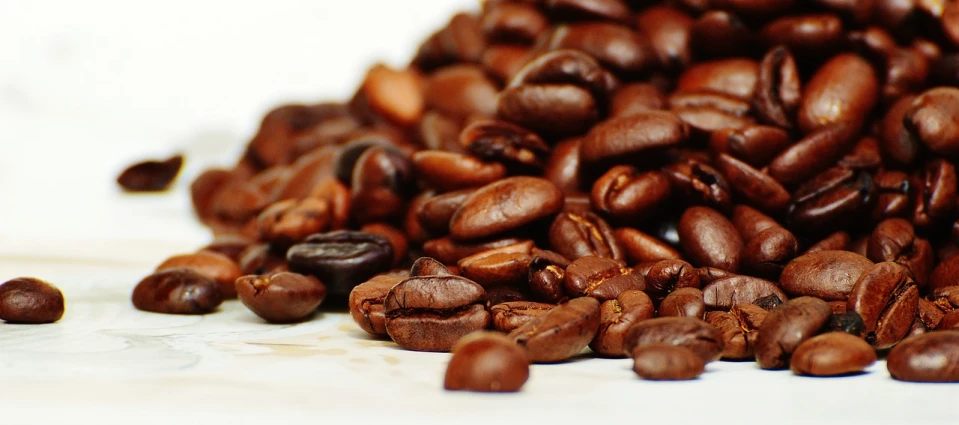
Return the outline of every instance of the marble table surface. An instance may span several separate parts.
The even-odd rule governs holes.
[[[381,59],[399,66],[412,53],[416,43],[457,9],[476,7],[473,1],[421,0],[416,2],[281,0],[271,2],[198,0],[154,2],[37,0],[0,3],[0,222],[0,281],[19,276],[38,276],[59,285],[66,297],[67,311],[60,323],[32,326],[0,323],[0,421],[6,424],[252,423],[337,419],[368,423],[375,419],[401,423],[459,423],[526,422],[535,418],[582,422],[605,421],[690,423],[915,424],[959,424],[959,385],[915,385],[891,380],[882,361],[860,376],[832,379],[795,378],[788,371],[764,372],[751,363],[715,362],[697,382],[647,383],[634,377],[629,360],[578,359],[564,364],[533,366],[529,382],[518,395],[490,395],[443,392],[441,385],[448,354],[405,352],[389,342],[367,338],[342,311],[324,311],[308,322],[294,325],[267,325],[234,300],[207,316],[170,316],[135,311],[129,300],[133,285],[166,257],[201,247],[210,236],[192,217],[186,190],[191,178],[206,166],[230,163],[255,128],[259,116],[274,103],[347,97],[367,65]],[[117,173],[131,161],[174,153],[185,152],[188,163],[172,191],[161,195],[124,195],[113,182]]]

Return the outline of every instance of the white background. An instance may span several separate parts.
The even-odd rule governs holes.
[[[590,360],[564,365],[534,367],[532,378],[522,395],[495,397],[443,393],[439,388],[445,356],[401,352],[385,346],[367,347],[342,316],[329,314],[301,326],[280,329],[261,324],[234,302],[199,322],[135,312],[127,303],[128,289],[164,257],[200,247],[209,237],[192,217],[185,188],[198,171],[213,164],[231,164],[267,109],[281,102],[348,98],[368,65],[380,60],[400,67],[411,57],[420,40],[444,23],[454,10],[477,7],[471,0],[374,1],[284,0],[260,1],[0,0],[0,281],[22,274],[53,279],[67,295],[68,310],[63,322],[38,328],[0,324],[0,415],[5,423],[43,423],[53,419],[85,423],[166,423],[187,420],[239,423],[274,417],[315,422],[333,416],[360,418],[370,416],[433,414],[417,421],[509,422],[542,415],[602,422],[872,424],[959,423],[959,391],[955,385],[912,385],[890,381],[882,362],[860,377],[826,380],[793,377],[787,372],[760,372],[751,364],[714,363],[699,382],[670,384],[643,383],[632,378],[628,361]],[[188,164],[173,193],[161,196],[122,195],[112,181],[128,162],[186,152]],[[383,356],[393,368],[381,373],[376,367],[351,369],[350,362],[317,355],[343,347],[357,363],[369,355]],[[306,357],[284,358],[277,346],[261,340],[295,342]],[[272,346],[273,357],[243,356],[261,346]],[[163,368],[195,360],[199,366],[174,373]]]

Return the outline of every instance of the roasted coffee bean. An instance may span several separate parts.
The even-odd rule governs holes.
[[[227,299],[236,297],[235,281],[243,274],[239,265],[224,255],[212,252],[201,251],[196,253],[173,256],[166,260],[157,267],[155,271],[179,268],[190,269],[217,282],[222,296]]]
[[[763,173],[747,164],[725,153],[721,153],[716,160],[717,169],[724,175],[734,193],[740,197],[744,202],[768,213],[776,213],[786,208],[790,198],[790,193],[778,182],[767,174]]]
[[[418,351],[449,351],[455,342],[468,333],[486,328],[491,317],[485,308],[485,292],[481,286],[467,279],[457,276],[417,276],[403,280],[390,289],[384,301],[384,310],[386,317],[385,326],[389,336],[403,348]]]
[[[889,261],[897,263],[905,267],[921,289],[927,283],[933,267],[935,255],[929,242],[916,236],[912,225],[904,219],[893,218],[885,220],[877,225],[870,236],[867,248],[867,256],[871,261],[878,262]]]
[[[654,85],[647,83],[632,83],[621,85],[614,93],[610,102],[609,112],[610,116],[614,117],[630,115],[637,112],[666,109],[666,99],[664,93]]]
[[[707,90],[749,100],[753,95],[756,87],[758,74],[758,65],[755,61],[748,59],[733,58],[704,62],[691,66],[680,75],[677,81],[676,91],[686,91]]]
[[[411,125],[419,121],[424,109],[424,100],[420,85],[419,77],[413,70],[395,70],[380,64],[370,68],[362,85],[361,90],[371,108],[379,114],[393,122],[403,125]]]
[[[657,313],[657,317],[667,317],[671,316],[704,318],[706,313],[706,306],[704,300],[703,292],[696,288],[681,288],[672,292],[663,299],[659,306]]]
[[[629,18],[630,14],[628,6],[622,0],[547,0],[544,5],[547,11],[554,19],[565,20],[574,20],[578,19],[589,20],[606,20],[624,22]]]
[[[916,192],[912,214],[912,223],[918,227],[924,228],[948,221],[952,218],[956,207],[957,189],[957,175],[955,167],[952,163],[941,159],[928,161],[924,169],[919,170],[914,177]]]
[[[624,250],[626,258],[633,263],[650,263],[668,259],[673,259],[677,260],[681,259],[681,254],[669,245],[648,234],[644,233],[632,228],[627,227],[615,230],[615,236],[622,246]]]
[[[918,301],[919,295],[917,286],[907,269],[895,263],[884,262],[876,264],[862,273],[849,295],[848,310],[857,312],[862,318],[866,328],[866,340],[877,348],[882,349],[891,347],[905,337],[918,313]]]
[[[205,314],[213,312],[223,301],[223,296],[216,281],[193,270],[180,268],[158,271],[146,277],[137,284],[132,293],[132,302],[136,308],[145,311],[170,314]]]
[[[616,298],[603,302],[600,307],[600,325],[598,333],[589,346],[595,352],[606,357],[624,357],[623,341],[627,330],[634,324],[653,317],[655,310],[652,300],[643,292],[639,290],[628,290],[620,293]]]
[[[528,290],[524,285],[523,287],[503,286],[498,286],[492,287],[487,290],[487,306],[491,306],[507,302],[527,301],[532,300]]]
[[[529,265],[532,260],[531,249],[533,244],[523,243],[478,253],[462,259],[458,263],[461,275],[474,281],[487,288],[499,286],[520,285],[527,283],[529,271]]]
[[[241,178],[236,173],[230,170],[213,168],[205,171],[196,177],[190,186],[190,192],[192,204],[195,212],[197,216],[202,222],[207,223],[214,219],[214,201],[220,189]]]
[[[164,161],[156,161],[152,160],[137,163],[127,168],[118,176],[117,181],[123,190],[130,192],[157,192],[166,190],[179,173],[183,162],[183,155],[176,155]]]
[[[955,330],[933,332],[911,337],[903,341],[891,350],[886,360],[888,370],[894,379],[915,382],[959,382],[959,331]]]
[[[743,269],[755,275],[774,279],[778,278],[786,264],[798,255],[799,244],[793,233],[781,227],[772,227],[749,239],[743,249],[742,255]]]
[[[510,82],[509,87],[513,88],[524,85],[572,85],[586,90],[596,99],[605,100],[610,92],[614,90],[617,83],[615,77],[608,73],[593,56],[579,50],[559,49],[545,53],[534,58],[520,70]]]
[[[551,256],[545,256],[538,253],[530,262],[528,279],[528,283],[533,296],[537,299],[551,303],[557,303],[563,300],[566,296],[564,286],[566,272],[565,268],[569,265],[569,261],[559,255]]]
[[[651,50],[646,40],[638,34],[627,27],[611,23],[597,22],[584,22],[558,26],[554,29],[544,47],[550,50],[565,49],[572,49],[584,52],[595,58],[604,66],[619,75],[629,76],[639,74],[648,69],[655,59]]]
[[[755,35],[737,15],[721,10],[711,10],[702,14],[695,22],[691,29],[691,44],[698,57],[702,56],[709,57],[732,57],[741,56],[755,47]]]
[[[514,238],[490,239],[472,242],[458,242],[449,237],[444,237],[427,241],[423,245],[423,251],[425,255],[435,258],[445,264],[455,264],[460,260],[467,257],[484,251],[522,243],[530,241]]]
[[[690,42],[692,28],[694,21],[689,15],[677,9],[666,6],[655,6],[643,10],[637,17],[637,26],[640,32],[648,39],[661,67],[671,71],[683,69],[691,63],[692,57]]]
[[[626,163],[632,159],[660,151],[684,142],[689,136],[689,130],[686,124],[673,113],[660,111],[647,111],[624,116],[611,118],[596,125],[584,138],[580,148],[580,158],[585,166],[605,164]]]
[[[460,135],[460,144],[470,153],[483,161],[496,162],[523,170],[540,170],[544,167],[549,155],[549,147],[537,134],[518,126],[500,120],[477,120],[465,127]]]
[[[492,305],[489,310],[491,315],[492,324],[495,329],[501,332],[509,333],[551,310],[555,305],[551,304],[527,301],[512,301]]]
[[[934,153],[955,159],[959,154],[959,127],[953,118],[959,111],[959,90],[952,87],[937,87],[923,93],[915,99],[905,113],[903,125],[910,134],[909,137],[918,140]]]
[[[554,251],[571,260],[575,260],[587,256],[593,256],[612,259],[621,261],[625,259],[624,253],[610,226],[599,216],[589,211],[583,214],[564,212],[557,215],[549,231],[549,238],[550,246]]]
[[[768,174],[786,187],[793,187],[828,169],[830,165],[836,162],[847,152],[851,149],[857,140],[855,136],[855,127],[847,124],[840,124],[820,128],[814,131],[782,152],[771,161],[768,166]]]
[[[358,326],[369,334],[381,337],[388,336],[385,324],[386,319],[384,308],[384,301],[391,288],[408,277],[400,274],[384,274],[376,276],[369,280],[354,287],[349,296],[349,306],[351,315],[354,321]]]
[[[240,275],[264,275],[284,271],[288,271],[288,264],[285,257],[280,255],[271,250],[269,244],[255,244],[247,247],[240,255],[238,264],[241,271]],[[221,294],[225,289],[221,287]],[[235,288],[232,292],[235,293]],[[228,287],[227,290],[232,289]]]
[[[713,267],[735,272],[739,269],[742,251],[744,243],[737,230],[729,220],[717,211],[706,207],[691,207],[684,212],[680,220],[678,228],[683,249],[694,264]]]
[[[786,265],[780,278],[780,283],[783,290],[788,293],[795,296],[815,296],[828,301],[839,300],[846,300],[860,276],[873,266],[873,263],[861,255],[846,251],[821,251],[798,257]]]
[[[710,142],[711,148],[717,152],[726,152],[739,159],[755,167],[761,167],[767,164],[790,146],[792,143],[787,132],[780,127],[761,125],[752,125],[738,130],[728,129],[715,132],[711,135]]]
[[[750,359],[754,357],[753,348],[758,330],[767,314],[767,312],[755,305],[749,304],[743,304],[737,306],[728,312],[722,311],[711,311],[706,314],[705,320],[717,329],[722,335],[724,342],[722,358],[728,360],[739,360]]]
[[[864,171],[856,171],[841,167],[833,167],[803,184],[794,192],[787,209],[787,227],[794,231],[802,231],[814,233],[820,233],[832,231],[854,222],[863,212],[868,211],[875,200],[875,188],[871,175]]]
[[[757,86],[753,102],[753,106],[757,115],[763,122],[785,128],[791,128],[795,121],[795,114],[800,105],[802,97],[800,76],[793,56],[785,46],[777,46],[766,53],[761,62],[759,68]]]
[[[876,205],[873,210],[872,219],[878,221],[888,218],[906,216],[909,210],[911,198],[914,190],[911,183],[908,175],[899,171],[888,171],[884,170],[877,173],[874,178],[874,182],[876,186],[877,198]]]
[[[844,250],[850,243],[850,238],[849,234],[843,231],[838,231],[809,246],[803,255],[821,251]]]
[[[708,309],[715,309],[728,310],[740,304],[756,304],[766,297],[774,297],[781,302],[788,300],[787,295],[773,282],[750,276],[740,275],[717,279],[703,287],[703,298]]]
[[[352,219],[356,222],[362,224],[394,218],[401,213],[413,180],[413,166],[409,158],[394,149],[374,146],[368,149],[359,157],[353,170],[351,190]]]
[[[482,186],[497,181],[506,175],[506,169],[502,164],[495,162],[484,162],[472,156],[460,153],[430,150],[415,152],[412,158],[418,177],[429,187],[442,191],[448,191]]]
[[[569,195],[579,193],[583,184],[580,175],[580,163],[579,154],[581,138],[571,138],[563,141],[555,145],[552,150],[543,172],[544,176],[560,189],[564,194]]]
[[[200,252],[210,252],[223,255],[235,262],[239,263],[241,253],[250,246],[254,244],[254,240],[240,235],[223,234],[215,236],[209,244],[197,251]]]
[[[393,249],[388,239],[380,235],[355,231],[335,231],[310,236],[302,242],[291,247],[287,253],[287,258],[291,271],[315,276],[326,285],[331,296],[346,297],[355,286],[367,280],[374,275],[388,270],[393,260]]]
[[[549,23],[547,19],[535,6],[528,4],[501,2],[503,3],[489,4],[484,10],[481,21],[482,29],[490,41],[528,43],[533,41],[548,29]]]
[[[616,260],[592,256],[584,256],[572,262],[566,269],[564,281],[566,292],[573,297],[589,296],[598,299],[600,302],[616,298],[623,292],[629,290],[645,290],[645,282],[642,276],[636,273],[630,268]]]
[[[879,88],[876,73],[869,63],[857,55],[845,53],[835,56],[819,68],[804,88],[802,99],[797,115],[797,122],[801,130],[807,134],[819,129],[835,124],[847,124],[859,128],[877,101]]]
[[[697,160],[688,159],[683,161],[679,161],[662,168],[672,187],[672,192],[678,195],[690,205],[703,205],[723,211],[728,211],[732,204],[732,191],[724,176],[714,168]],[[666,193],[660,196],[666,197]]]
[[[286,272],[282,272],[266,276],[246,276],[239,278],[236,282],[237,294],[244,305],[260,317],[272,323],[287,323],[298,322],[309,318],[326,297],[326,287],[315,277]]]
[[[842,40],[844,34],[842,21],[839,16],[831,14],[808,14],[782,17],[770,22],[760,30],[759,37],[768,45],[783,45],[799,55],[806,56],[811,54],[822,55],[835,48]]]
[[[832,314],[832,310],[826,302],[820,299],[811,297],[801,297],[786,302],[768,314],[759,329],[754,348],[757,363],[764,369],[777,369],[784,368],[788,365],[790,357],[800,344],[817,334],[828,322]]]
[[[480,67],[469,65],[452,65],[433,72],[426,82],[425,100],[428,107],[456,119],[461,119],[474,115],[490,117],[495,116],[497,101],[497,85],[488,78]]]
[[[670,293],[681,288],[701,288],[700,274],[697,269],[687,262],[680,260],[663,260],[652,264],[649,268],[645,275],[646,288],[646,292],[658,303]]]
[[[793,353],[790,360],[790,368],[795,374],[814,376],[832,376],[853,374],[862,372],[868,367],[875,363],[877,357],[872,347],[860,338],[843,332],[829,332],[809,339],[800,344]]]
[[[452,357],[447,366],[444,384],[445,390],[460,390],[482,392],[518,392],[529,377],[529,360],[524,350],[508,337],[494,332],[476,332],[463,337],[452,348]]]
[[[0,320],[12,323],[34,324],[51,323],[58,321],[64,315],[64,298],[62,292],[55,286],[45,281],[36,278],[20,277],[0,284]]]
[[[511,177],[483,187],[472,194],[452,217],[450,223],[450,233],[452,237],[461,240],[473,240],[496,235],[514,229],[559,212],[563,204],[562,192],[548,180],[530,177]]]
[[[527,84],[508,88],[500,94],[497,112],[500,118],[517,123],[538,132],[556,137],[567,137],[581,134],[598,120],[598,105],[591,93],[585,89],[571,84]]]
[[[866,326],[862,317],[855,311],[847,311],[843,313],[836,313],[833,307],[834,313],[828,325],[828,330],[832,331],[843,332],[862,338],[866,337]]]
[[[639,348],[647,345],[663,343],[688,348],[705,362],[710,362],[718,359],[722,356],[724,340],[718,330],[701,319],[689,317],[662,317],[639,322],[630,327],[626,334],[623,344],[625,354],[630,356]]]
[[[637,221],[652,215],[670,196],[670,183],[665,174],[653,171],[639,173],[634,167],[623,165],[611,168],[595,182],[591,194],[591,200],[594,208],[619,220],[626,222]]]
[[[651,344],[638,347],[631,353],[634,361],[633,370],[641,379],[661,381],[674,381],[695,379],[704,372],[706,362],[690,349],[684,347],[667,344]]]
[[[463,189],[428,197],[419,204],[415,212],[416,219],[421,226],[426,230],[437,235],[445,235],[449,230],[449,223],[452,217],[465,201],[475,190],[473,189]]]
[[[509,337],[526,349],[531,361],[538,363],[550,363],[564,361],[574,356],[582,351],[596,335],[600,324],[600,304],[596,299],[589,297],[582,297],[573,299],[552,309],[545,314],[537,317],[510,333]]]
[[[276,246],[287,247],[304,239],[310,235],[325,231],[331,220],[329,204],[326,200],[320,199],[307,198],[300,200],[287,200],[275,203],[260,213],[257,219],[261,238]]]

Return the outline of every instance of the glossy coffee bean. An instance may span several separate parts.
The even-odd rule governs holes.
[[[870,236],[867,248],[867,257],[875,262],[891,261],[904,266],[921,289],[927,283],[932,270],[935,259],[931,244],[927,241],[916,236],[913,226],[904,219],[893,218],[885,220],[877,225]]]
[[[570,49],[582,51],[597,59],[602,65],[617,74],[627,76],[639,74],[646,70],[654,61],[653,54],[646,40],[635,32],[624,26],[611,23],[589,22],[585,22],[558,26],[554,29],[545,46],[549,50]]]
[[[469,240],[493,236],[528,224],[542,218],[555,214],[562,208],[563,202],[562,194],[557,187],[547,180],[533,177],[511,177],[483,187],[472,194],[452,217],[450,223],[450,233],[453,238],[460,240]],[[502,202],[509,198],[511,202]]]
[[[519,126],[498,120],[477,120],[466,126],[460,134],[460,143],[463,148],[477,158],[483,161],[500,163],[505,165],[509,168],[521,170],[541,170],[546,163],[549,153],[549,147],[537,134]]]
[[[162,161],[151,160],[137,163],[124,170],[117,178],[117,182],[124,191],[131,192],[159,192],[167,189],[179,173],[183,162],[183,155],[177,155]]]
[[[774,279],[778,278],[786,264],[798,255],[799,243],[793,233],[781,227],[774,227],[763,231],[748,241],[744,247],[742,253],[744,270],[755,275]]]
[[[793,187],[826,170],[852,148],[857,140],[855,136],[856,127],[848,124],[839,124],[819,128],[783,151],[768,164],[768,174],[786,187]]]
[[[690,64],[692,53],[690,43],[692,28],[694,22],[692,18],[684,12],[678,9],[666,6],[653,6],[642,11],[637,17],[637,28],[648,39],[661,67],[674,71],[684,68]]]
[[[666,344],[688,348],[705,362],[709,362],[720,359],[723,349],[723,339],[718,330],[701,319],[689,317],[661,317],[642,321],[631,326],[627,332],[623,344],[624,352],[630,356],[640,347],[653,344]]]
[[[789,50],[784,46],[779,46],[769,50],[760,62],[756,92],[752,103],[758,117],[765,123],[785,128],[793,127],[795,120],[795,114],[802,100],[801,81],[795,60]]]
[[[224,298],[235,298],[237,293],[234,285],[236,280],[242,275],[239,265],[225,255],[211,252],[200,251],[196,253],[173,256],[161,263],[155,270],[160,271],[168,269],[183,268],[192,270],[216,281]]]
[[[793,353],[790,362],[790,369],[796,374],[814,376],[832,376],[853,374],[862,372],[876,362],[876,355],[872,347],[860,338],[843,332],[829,332],[809,339],[800,344]]]
[[[786,302],[769,313],[765,318],[758,332],[754,347],[756,362],[764,369],[776,369],[785,368],[789,363],[790,357],[800,344],[817,334],[828,322],[832,314],[832,310],[826,302],[814,297],[801,297]]]
[[[624,165],[611,168],[594,183],[591,195],[592,205],[598,210],[622,221],[631,221],[640,220],[653,214],[670,196],[670,183],[665,174],[653,171],[640,173],[633,167]]]
[[[580,158],[586,166],[597,164],[624,163],[639,156],[674,146],[684,142],[689,136],[689,130],[686,124],[673,113],[658,111],[648,111],[609,119],[598,124],[587,133],[580,148]]]
[[[920,140],[931,152],[951,158],[955,158],[959,153],[959,127],[951,117],[955,116],[959,107],[959,90],[951,87],[938,87],[926,91],[914,100],[905,114],[904,122],[911,131],[910,137]]]
[[[894,379],[913,382],[959,382],[959,337],[959,330],[933,332],[911,337],[903,341],[891,350],[886,360],[888,370]]]
[[[417,151],[413,156],[412,160],[418,176],[427,186],[442,191],[449,191],[482,186],[498,180],[505,176],[506,172],[505,166],[497,162],[484,161],[473,156],[460,153],[434,150]]]
[[[799,232],[822,233],[836,230],[854,224],[856,218],[871,208],[875,198],[875,186],[870,174],[862,170],[858,171],[838,166],[829,169],[803,184],[794,192],[787,209],[786,225],[792,230]]]
[[[302,242],[291,247],[287,253],[287,257],[291,271],[315,276],[328,287],[330,295],[344,297],[357,285],[377,274],[388,270],[393,260],[393,249],[388,239],[380,235],[356,231],[336,231],[312,235]]]
[[[688,205],[702,205],[723,211],[728,211],[732,204],[732,189],[724,176],[716,169],[696,159],[688,159],[675,162],[662,169],[672,188],[672,193],[685,201]]]
[[[724,342],[722,358],[728,360],[739,360],[750,359],[754,358],[753,347],[760,327],[767,314],[765,310],[753,304],[742,304],[729,311],[709,311],[705,317],[706,322],[715,327],[721,334]]]
[[[636,273],[622,263],[612,259],[590,256],[585,256],[574,261],[566,268],[564,285],[567,293],[573,297],[589,296],[595,298],[600,302],[616,298],[623,292],[629,290],[645,290],[645,282],[642,276]]]
[[[691,207],[684,212],[680,220],[678,228],[683,249],[692,262],[697,265],[715,267],[733,272],[737,271],[741,263],[741,256],[744,243],[737,230],[727,218],[715,210],[705,207]]]
[[[600,307],[600,313],[601,317],[599,330],[594,339],[589,345],[594,352],[607,357],[624,357],[623,341],[627,330],[634,324],[654,317],[655,307],[651,299],[644,292],[637,290],[628,290],[619,294],[616,298],[603,302]]]
[[[776,213],[786,208],[790,198],[790,193],[778,182],[767,174],[761,172],[748,164],[722,152],[717,158],[716,163],[717,168],[725,177],[734,192],[743,202],[768,213]]]
[[[740,275],[716,279],[702,288],[704,301],[708,309],[715,309],[728,310],[738,305],[745,304],[754,304],[764,298],[773,296],[782,301],[788,300],[787,296],[779,286],[774,282],[746,275]]]
[[[552,304],[528,301],[510,301],[490,305],[490,311],[493,328],[501,332],[509,333],[531,321],[536,317],[541,316],[556,306]]]
[[[798,127],[807,134],[830,125],[843,123],[855,126],[860,126],[877,101],[879,88],[876,73],[870,64],[862,58],[853,54],[841,54],[834,57],[819,68],[804,88],[802,100],[797,116]]]
[[[183,268],[158,271],[146,277],[137,284],[132,293],[132,302],[137,309],[151,312],[171,314],[205,314],[213,312],[223,302],[223,296],[216,281],[192,270]]]
[[[475,332],[460,339],[452,348],[452,357],[447,366],[443,389],[483,392],[518,392],[529,377],[529,361],[523,349],[506,336],[493,332]]]
[[[679,252],[669,245],[651,235],[629,227],[615,229],[614,234],[624,249],[626,258],[632,263],[650,263],[668,259],[681,259],[682,255]]]
[[[423,243],[423,251],[425,255],[432,257],[446,264],[454,264],[466,257],[492,249],[500,248],[530,241],[516,238],[487,239],[470,242],[462,242],[456,241],[448,236],[429,240]]]
[[[683,288],[701,288],[701,282],[700,275],[697,269],[687,262],[680,260],[664,260],[651,264],[645,272],[646,292],[658,303],[669,294],[676,290]]]
[[[657,313],[657,317],[667,317],[671,316],[704,318],[706,313],[706,307],[702,291],[696,288],[681,288],[672,292],[663,299],[659,306]]]
[[[815,296],[828,301],[843,300],[847,298],[861,275],[874,265],[873,263],[861,255],[846,251],[821,251],[798,257],[786,265],[780,278],[780,283],[783,290],[794,296]]]
[[[315,277],[286,272],[282,272],[266,276],[245,276],[238,279],[236,283],[237,293],[244,305],[260,317],[272,323],[289,323],[301,321],[309,318],[326,297],[326,287]]]
[[[526,349],[531,361],[537,363],[550,363],[564,361],[574,356],[582,351],[596,335],[600,324],[600,304],[596,299],[589,297],[582,297],[573,299],[563,304],[558,305],[545,314],[539,316],[522,326],[512,331],[508,336]]]
[[[381,337],[388,336],[385,325],[386,319],[384,305],[385,297],[393,286],[409,277],[401,274],[384,274],[373,277],[369,280],[354,287],[349,296],[349,306],[351,315],[354,321],[358,326],[369,334]]]
[[[468,333],[486,328],[490,319],[489,314],[485,308],[485,292],[481,286],[467,279],[457,276],[445,276],[438,275],[411,277],[400,282],[390,289],[384,301],[384,310],[386,317],[385,327],[390,337],[403,348],[416,351],[449,351],[455,342]]]
[[[60,290],[51,284],[37,278],[23,277],[10,280],[0,285],[0,320],[12,323],[22,323],[33,324],[50,323],[58,321],[64,315],[64,297]]]
[[[684,347],[667,344],[651,344],[638,347],[631,353],[634,361],[633,370],[641,379],[659,381],[677,381],[695,379],[704,372],[706,362],[690,349]]]
[[[549,240],[551,249],[570,260],[575,260],[587,256],[592,256],[612,259],[621,261],[625,259],[624,253],[610,226],[599,216],[591,212],[581,213],[563,212],[556,216],[549,230]]]
[[[906,268],[891,262],[876,263],[859,277],[849,297],[847,307],[850,311],[854,311],[862,317],[865,328],[867,341],[879,349],[885,349],[893,346],[906,336],[918,312],[919,291],[915,282]]]

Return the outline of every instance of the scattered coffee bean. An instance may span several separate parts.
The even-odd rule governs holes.
[[[655,308],[650,297],[640,290],[628,290],[619,294],[616,298],[603,302],[600,307],[600,326],[597,334],[589,346],[595,352],[606,357],[620,357],[624,356],[623,340],[628,329],[634,324],[653,317]]]
[[[800,344],[791,355],[790,368],[794,374],[816,376],[832,376],[853,374],[862,372],[876,361],[877,357],[872,347],[861,338],[844,332],[829,332],[809,339]]]
[[[146,277],[137,284],[132,293],[132,302],[137,309],[151,312],[173,314],[205,314],[213,312],[223,302],[223,296],[216,281],[193,270],[179,268],[158,271]]]
[[[827,323],[832,315],[832,310],[826,302],[820,299],[811,297],[800,297],[786,302],[769,313],[763,321],[759,329],[754,348],[757,363],[764,369],[778,369],[786,367],[792,354],[802,342],[816,335]]]
[[[266,276],[245,276],[238,279],[236,285],[238,295],[243,304],[260,317],[272,323],[289,323],[301,321],[309,318],[326,297],[326,287],[315,277],[286,272],[282,272]]]
[[[959,331],[955,330],[925,333],[921,335],[913,336],[903,341],[891,350],[886,360],[888,370],[894,379],[915,382],[959,382],[959,337]]]
[[[403,348],[418,351],[448,351],[459,338],[473,331],[485,329],[489,323],[490,317],[484,305],[485,299],[485,292],[481,286],[465,278],[454,276],[435,275],[410,277],[398,283],[390,289],[384,301],[384,310],[386,317],[385,326],[389,336]]]
[[[137,163],[128,167],[117,177],[117,182],[126,192],[158,192],[166,190],[179,173],[183,162],[183,155],[176,155],[164,161],[156,161],[152,160]]]
[[[693,351],[685,347],[661,343],[638,346],[632,353],[634,363],[633,370],[641,379],[660,381],[675,381],[696,379],[705,369],[706,362]]]
[[[511,332],[508,336],[526,349],[532,362],[539,363],[551,363],[564,361],[580,353],[593,339],[597,332],[600,325],[600,304],[596,299],[588,297],[582,297],[573,299],[563,304],[558,305],[546,313],[535,318]]]
[[[529,377],[529,361],[524,350],[508,337],[494,332],[475,332],[461,338],[452,348],[452,357],[447,367],[444,384],[444,389],[484,392],[518,392]]]
[[[64,297],[60,290],[51,284],[36,278],[22,277],[10,280],[0,285],[0,320],[12,323],[39,324],[56,322],[64,315]]]
[[[170,258],[157,266],[156,271],[160,271],[168,269],[181,268],[189,269],[212,279],[217,282],[222,295],[225,299],[234,298],[238,295],[235,286],[236,280],[241,277],[242,272],[238,264],[228,257],[224,255],[212,252],[201,251],[193,254],[178,255]]]
[[[689,317],[662,317],[639,322],[630,327],[626,334],[623,344],[625,355],[632,355],[635,349],[641,346],[662,343],[688,348],[705,362],[710,362],[719,359],[723,352],[724,341],[719,331],[709,324],[701,319]]]
[[[349,304],[350,312],[354,320],[363,330],[372,335],[383,337],[388,336],[385,323],[386,322],[384,302],[389,290],[408,277],[401,274],[385,274],[376,276],[368,281],[354,287],[349,296]]]

